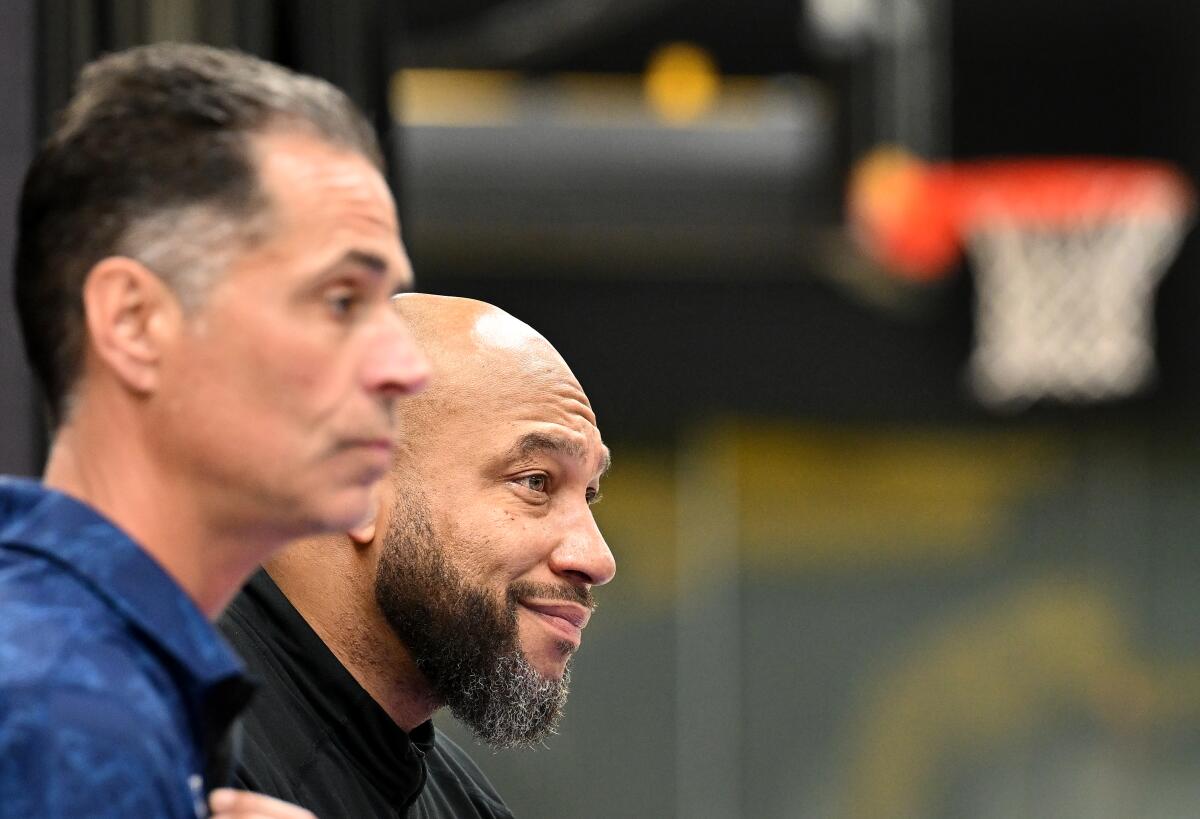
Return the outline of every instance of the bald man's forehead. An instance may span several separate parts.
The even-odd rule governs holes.
[[[567,364],[550,343],[531,326],[492,305],[472,299],[424,294],[404,294],[395,299],[396,308],[412,329],[417,340],[431,360],[434,372],[429,389],[399,406],[398,411],[437,401],[446,410],[457,412],[477,404],[481,407],[496,401],[522,401],[532,396],[566,390],[579,406],[579,412],[594,425],[595,419],[586,396]]]
[[[466,298],[420,293],[402,293],[395,297],[393,304],[398,313],[416,328],[426,328],[426,332],[435,333],[467,331],[482,313],[499,310],[486,302]]]

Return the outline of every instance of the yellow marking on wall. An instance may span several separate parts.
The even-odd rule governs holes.
[[[1085,712],[1116,738],[1144,733],[1151,725],[1169,726],[1200,712],[1200,691],[1195,660],[1161,666],[1140,655],[1113,585],[1058,575],[1025,580],[1001,594],[948,612],[895,648],[894,657],[871,677],[859,703],[850,708],[855,723],[850,733],[848,777],[842,784],[839,815],[845,819],[918,819],[929,816],[959,763],[987,766],[990,753],[1045,740],[1038,732],[1058,713]]]
[[[693,126],[716,129],[747,130],[788,122],[800,98],[818,98],[813,81],[794,76],[767,78],[751,76],[720,76],[682,67],[677,59],[650,75],[585,72],[567,72],[544,76],[527,76],[518,72],[487,70],[403,69],[392,74],[390,96],[392,117],[406,126],[490,127],[534,123],[550,126],[605,128]]]
[[[936,563],[978,556],[993,546],[1016,501],[1063,477],[1067,464],[1066,456],[1049,436],[1024,433],[990,434],[965,431],[776,426],[741,426],[727,433],[737,437],[738,462],[735,467],[741,502],[740,527],[745,564],[754,567],[866,568],[886,563]]]
[[[605,594],[633,593],[652,601],[671,602],[675,582],[676,502],[672,453],[664,450],[629,451],[618,447],[614,454],[614,466],[602,482],[602,500],[594,508],[596,519],[617,561],[617,578],[611,590],[606,589]]]
[[[408,69],[395,72],[392,76],[390,86],[391,110],[393,117],[412,125],[473,125],[481,123],[510,121],[516,118],[520,75],[515,72],[495,71],[433,69]]]
[[[710,486],[732,481],[737,507],[738,552],[743,570],[762,572],[844,571],[898,567],[937,568],[977,559],[1003,543],[1005,528],[1029,497],[1067,481],[1068,453],[1051,435],[1032,432],[985,433],[926,429],[743,423],[722,425],[685,440],[705,449]],[[630,452],[617,445],[615,467],[603,484],[604,499],[595,512],[619,562],[618,582],[661,596],[676,585],[674,550],[689,548],[686,543],[676,545],[677,486],[676,464],[684,455],[665,449]]]

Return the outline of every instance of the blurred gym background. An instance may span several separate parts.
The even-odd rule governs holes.
[[[1039,400],[999,409],[980,403],[967,385],[977,291],[970,260],[925,284],[898,278],[857,251],[843,220],[845,183],[857,159],[878,144],[900,145],[930,159],[1095,155],[1162,159],[1200,176],[1200,4],[1176,0],[345,0],[3,0],[0,16],[0,257],[10,259],[14,201],[23,169],[79,66],[100,52],[155,39],[192,39],[239,47],[336,81],[374,114],[392,149],[393,178],[420,290],[488,299],[531,323],[559,347],[589,393],[615,460],[597,514],[620,565],[575,664],[575,687],[561,734],[536,753],[472,751],[519,816],[842,819],[1165,819],[1195,815],[1200,806],[1200,306],[1197,239],[1189,238],[1152,297],[1155,378],[1137,392],[1104,401]],[[8,297],[0,305],[0,471],[36,474],[45,447]]]

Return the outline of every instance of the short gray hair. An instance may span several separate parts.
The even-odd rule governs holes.
[[[68,397],[82,368],[85,332],[81,290],[89,270],[102,259],[118,254],[137,258],[161,276],[186,304],[194,304],[228,262],[230,249],[245,248],[257,241],[269,212],[250,147],[250,137],[275,130],[304,130],[327,143],[360,154],[383,172],[382,152],[372,126],[344,93],[328,83],[235,51],[192,44],[162,43],[132,49],[100,58],[82,71],[75,94],[27,174],[21,198],[15,273],[17,306],[28,356],[46,394],[53,426],[62,422]]]

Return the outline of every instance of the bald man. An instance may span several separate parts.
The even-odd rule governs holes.
[[[592,589],[612,579],[616,565],[590,511],[610,459],[586,395],[556,350],[532,328],[494,307],[471,300],[412,294],[395,301],[434,366],[433,388],[398,407],[398,458],[379,492],[374,518],[343,536],[299,542],[267,565],[228,610],[222,626],[253,672],[266,683],[246,718],[241,785],[306,806],[320,817],[503,817],[511,815],[486,778],[458,746],[435,732],[430,717],[445,705],[483,742],[495,748],[534,745],[553,732],[567,697],[570,661],[594,607]]]

